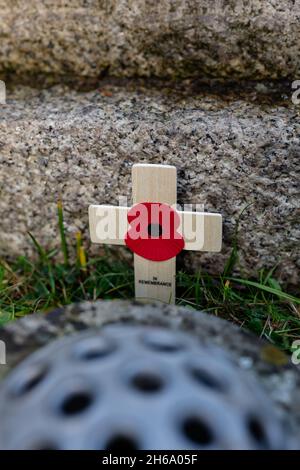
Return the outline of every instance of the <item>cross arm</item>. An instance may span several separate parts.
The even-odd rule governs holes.
[[[89,221],[90,237],[92,242],[95,243],[119,245],[125,245],[125,236],[128,229],[127,213],[129,209],[126,207],[103,205],[89,205]]]
[[[222,242],[222,218],[221,214],[204,212],[180,211],[179,214],[181,223],[179,230],[185,240],[185,250],[214,252],[218,252],[221,250]]]
[[[183,236],[185,240],[185,250],[216,252],[221,251],[222,233],[222,217],[220,214],[203,212],[179,211],[180,221],[179,231]],[[118,245],[126,245],[124,240],[128,229],[127,214],[130,208],[105,205],[91,205],[89,208],[89,222],[91,239],[93,243],[100,243]]]

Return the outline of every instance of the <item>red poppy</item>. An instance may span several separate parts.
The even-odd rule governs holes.
[[[164,261],[175,257],[184,247],[184,238],[177,232],[180,222],[179,214],[170,206],[162,203],[156,203],[144,202],[135,205],[130,209],[127,216],[130,227],[125,237],[125,242],[129,249],[140,256],[149,260],[156,261]]]

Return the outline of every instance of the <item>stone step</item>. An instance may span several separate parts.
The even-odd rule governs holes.
[[[177,77],[197,76],[249,78],[255,79],[266,78],[294,77],[300,73],[300,31],[299,27],[300,11],[300,0],[274,0],[268,3],[257,0],[234,0],[229,2],[224,0],[122,0],[71,0],[42,0],[12,1],[0,0],[0,72],[4,75],[44,75],[50,77],[89,77],[97,79],[104,74],[119,76],[138,76]]]
[[[188,80],[179,86],[158,84],[146,88],[142,82],[111,83],[107,81],[101,84],[98,89],[88,92],[79,92],[60,86],[41,91],[22,87],[8,93],[7,105],[0,108],[0,210],[1,217],[0,255],[24,254],[32,248],[26,231],[31,231],[43,245],[52,246],[56,241],[56,201],[62,196],[68,232],[80,230],[87,236],[87,206],[92,203],[118,204],[118,196],[131,197],[131,165],[137,162],[175,164],[178,169],[178,203],[204,203],[205,210],[219,212],[224,215],[224,248],[221,254],[186,254],[184,258],[187,267],[198,270],[201,265],[211,272],[220,272],[232,246],[235,226],[239,213],[246,205],[251,204],[243,215],[240,228],[241,268],[244,274],[253,274],[261,267],[272,267],[279,261],[279,272],[283,280],[293,284],[299,280],[299,211],[298,180],[300,132],[299,109],[279,90],[270,83],[241,89],[204,86]]]

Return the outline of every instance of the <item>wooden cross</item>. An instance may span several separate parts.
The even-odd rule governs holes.
[[[133,205],[141,203],[162,203],[172,207],[176,210],[177,196],[177,182],[176,167],[167,165],[137,164],[132,166],[133,201]],[[153,261],[134,253],[135,291],[136,298],[142,300],[159,300],[166,303],[175,303],[176,256],[164,261]],[[180,222],[178,231],[183,237],[185,250],[216,252],[221,251],[222,235],[222,218],[221,214],[187,211],[178,211]],[[127,218],[130,208],[105,205],[90,205],[89,210],[90,235],[92,243],[119,245],[126,245],[125,239],[130,225]],[[157,239],[160,233],[155,233]]]

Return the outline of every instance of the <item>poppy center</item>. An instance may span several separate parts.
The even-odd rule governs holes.
[[[162,234],[163,233],[162,226],[159,224],[158,224],[153,223],[148,225],[147,230],[150,237],[160,237]]]

